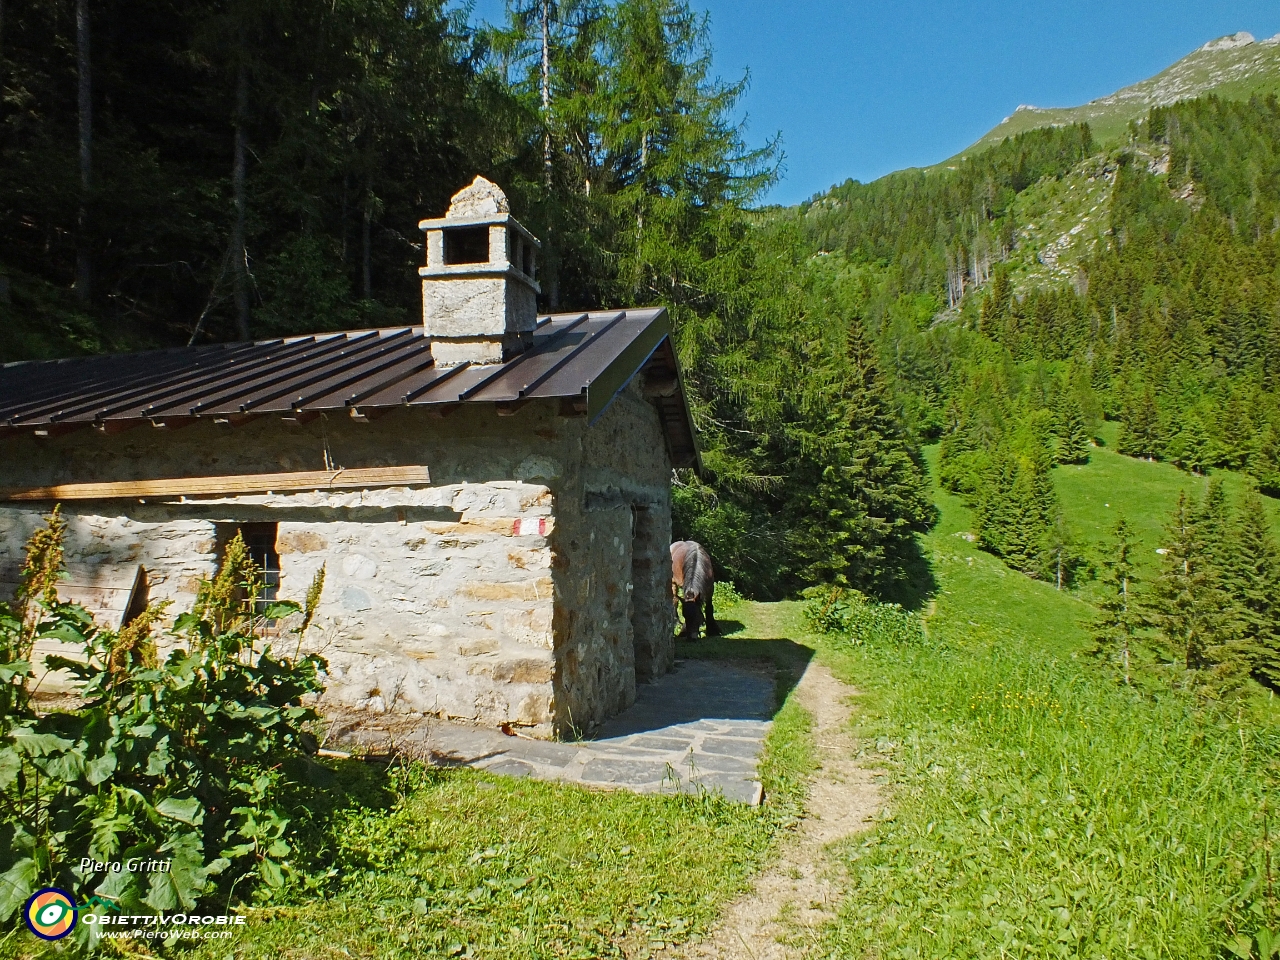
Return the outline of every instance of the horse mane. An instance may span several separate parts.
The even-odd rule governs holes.
[[[684,598],[687,603],[701,600],[711,584],[712,569],[709,554],[701,544],[691,541],[685,553],[682,567]]]

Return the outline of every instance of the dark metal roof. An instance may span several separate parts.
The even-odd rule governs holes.
[[[0,436],[20,432],[46,435],[91,426],[110,432],[144,423],[183,423],[202,418],[236,421],[264,414],[305,420],[334,410],[372,418],[393,407],[489,403],[510,414],[530,400],[560,399],[562,412],[597,419],[638,372],[663,383],[675,378],[675,391],[653,391],[675,465],[696,465],[698,454],[664,308],[638,309],[541,317],[530,349],[506,363],[438,368],[433,362],[429,341],[419,327],[381,329],[49,361],[0,365]]]

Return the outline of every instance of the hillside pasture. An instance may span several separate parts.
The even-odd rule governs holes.
[[[829,637],[820,654],[840,677],[863,692],[855,720],[863,763],[878,765],[893,791],[889,810],[872,835],[849,842],[840,850],[849,888],[838,919],[825,930],[821,955],[834,957],[995,958],[1117,957],[1170,958],[1250,957],[1277,925],[1275,898],[1265,879],[1269,795],[1274,797],[1280,766],[1280,723],[1246,704],[1218,705],[1165,686],[1129,687],[1088,653],[1089,604],[1011,571],[964,539],[971,517],[958,499],[934,489],[942,520],[925,541],[940,589],[926,617],[929,641],[925,646],[891,647],[870,638]],[[1104,451],[1059,491],[1068,509],[1081,516],[1097,497],[1128,510],[1147,536],[1156,536],[1164,506],[1191,477]]]

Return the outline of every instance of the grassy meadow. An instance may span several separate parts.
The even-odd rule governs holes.
[[[728,636],[681,649],[683,656],[769,660],[778,668],[778,710],[765,757],[766,804],[757,810],[709,797],[643,796],[414,765],[388,772],[353,761],[344,769],[355,803],[337,816],[322,843],[334,873],[293,894],[289,905],[249,908],[249,926],[238,938],[167,950],[197,960],[335,956],[541,958],[648,956],[707,931],[727,900],[746,889],[798,812],[815,762],[809,715],[789,695],[813,651],[860,694],[853,722],[861,761],[886,779],[888,811],[873,828],[832,848],[846,891],[834,922],[795,941],[828,958],[1251,958],[1263,959],[1280,916],[1266,865],[1280,770],[1280,712],[1260,698],[1216,704],[1173,689],[1156,676],[1130,687],[1088,653],[1094,608],[1079,596],[1014,573],[971,541],[971,513],[957,497],[934,489],[941,520],[924,539],[937,588],[924,608],[925,642],[907,647],[810,633],[800,602],[756,603],[726,599],[719,612]],[[1202,492],[1204,480],[1100,448],[1087,465],[1054,471],[1063,508],[1083,543],[1103,541],[1120,512],[1135,526],[1152,573],[1165,517],[1182,489]],[[0,959],[57,954],[22,933],[0,939]]]
[[[866,762],[881,766],[893,785],[891,816],[871,834],[847,842],[839,854],[848,871],[848,890],[837,921],[825,931],[820,954],[832,957],[936,958],[1087,957],[1199,958],[1261,955],[1277,922],[1276,892],[1267,877],[1269,807],[1280,778],[1280,725],[1265,704],[1214,705],[1157,685],[1127,687],[1087,653],[1089,604],[1012,572],[961,536],[971,528],[968,512],[959,499],[937,492],[942,520],[926,541],[939,589],[927,614],[928,644],[906,649],[832,639],[821,650],[839,676],[863,691],[856,723]],[[1142,463],[1101,451],[1076,475],[1059,473],[1059,493],[1072,521],[1100,538],[1113,520],[1097,512],[1096,498],[1123,510],[1153,544],[1180,485],[1200,482],[1161,465]]]
[[[1159,556],[1154,552],[1163,540],[1165,526],[1181,491],[1201,498],[1207,489],[1210,478],[1193,476],[1169,464],[1139,460],[1115,453],[1119,424],[1106,421],[1099,432],[1103,446],[1092,449],[1088,464],[1059,466],[1054,469],[1054,482],[1068,523],[1083,545],[1090,547],[1109,540],[1117,519],[1123,514],[1145,549],[1134,559],[1149,578],[1159,572]],[[1229,499],[1237,498],[1245,488],[1246,480],[1241,474],[1215,470],[1213,476],[1223,479]],[[1280,501],[1267,498],[1274,530],[1280,535]]]

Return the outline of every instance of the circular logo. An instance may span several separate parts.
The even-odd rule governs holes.
[[[24,917],[28,927],[36,936],[46,940],[58,940],[68,935],[75,926],[77,919],[77,908],[74,901],[69,894],[59,888],[44,888],[32,895],[27,902],[24,912]]]

